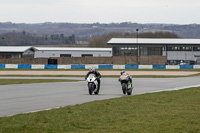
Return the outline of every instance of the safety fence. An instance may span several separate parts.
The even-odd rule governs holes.
[[[88,65],[46,65],[40,64],[42,65],[36,64],[0,64],[0,69],[88,69],[94,67],[92,68],[99,69],[200,69],[200,65],[98,65],[94,64]]]

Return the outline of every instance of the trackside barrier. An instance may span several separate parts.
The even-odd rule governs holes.
[[[45,69],[57,69],[57,65],[45,65]]]
[[[166,69],[166,65],[153,65],[153,69]]]
[[[45,65],[33,64],[31,68],[34,69],[44,69],[45,67]]]
[[[194,65],[193,68],[196,69],[200,69],[200,65]]]
[[[31,65],[19,64],[18,67],[18,69],[31,69]]]
[[[5,68],[5,64],[0,64],[0,68]]]
[[[193,69],[193,65],[180,65],[180,69]]]
[[[18,65],[16,64],[5,64],[5,68],[17,69],[18,67]]]
[[[113,69],[125,69],[125,65],[113,65]]]
[[[152,69],[153,68],[152,65],[139,65],[139,69]]]
[[[99,65],[99,69],[113,69],[113,65]]]
[[[200,69],[200,65],[97,65],[93,64],[89,65],[50,65],[34,64],[30,65],[32,64],[0,64],[0,69],[88,69],[92,68],[99,69]]]
[[[125,69],[138,69],[139,68],[138,65],[125,65]]]
[[[85,69],[88,69],[93,68],[98,69],[98,65],[85,65]]]
[[[178,65],[166,65],[166,69],[180,69],[180,66]]]
[[[85,69],[85,65],[71,65],[71,69]]]
[[[71,65],[57,65],[57,69],[71,69]]]

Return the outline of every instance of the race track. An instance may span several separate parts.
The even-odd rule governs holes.
[[[117,78],[102,78],[101,83],[101,89],[99,95],[88,95],[87,83],[85,81],[75,82],[70,82],[48,83],[21,84],[4,85],[0,85],[0,116],[8,116],[21,113],[31,112],[48,109],[55,108],[63,106],[79,104],[92,101],[99,100],[107,99],[125,96],[122,93],[120,84]],[[180,89],[183,87],[200,86],[200,77],[188,77],[184,78],[134,78],[133,81],[134,87],[133,91],[133,95],[135,95],[154,92],[161,91],[169,89]],[[65,78],[57,77],[50,77],[48,78],[69,79],[84,79],[82,78],[71,78],[63,77]],[[29,78],[46,79],[49,77],[26,77],[26,79]],[[3,78],[13,78],[15,77],[0,77]],[[16,77],[16,78],[20,78],[20,77]],[[24,77],[21,77],[23,79]]]

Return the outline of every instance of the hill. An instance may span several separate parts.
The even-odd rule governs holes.
[[[37,36],[43,36],[50,37],[55,36],[53,37],[60,35],[61,37],[66,36],[68,37],[73,36],[75,37],[77,42],[87,42],[91,39],[95,37],[107,34],[112,32],[127,33],[136,33],[137,28],[139,33],[147,32],[164,31],[171,32],[176,34],[181,38],[200,38],[200,25],[198,24],[179,25],[177,24],[143,24],[126,22],[120,23],[111,23],[107,24],[101,23],[84,24],[72,23],[53,23],[49,22],[43,23],[30,24],[20,23],[4,22],[6,23],[0,23],[0,34],[14,32],[24,32],[36,35]]]

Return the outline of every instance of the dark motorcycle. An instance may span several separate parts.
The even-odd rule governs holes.
[[[121,75],[120,79],[119,80],[121,83],[123,94],[126,94],[127,92],[127,95],[131,95],[132,93],[132,88],[133,90],[132,83],[130,81],[128,76],[126,75]]]

